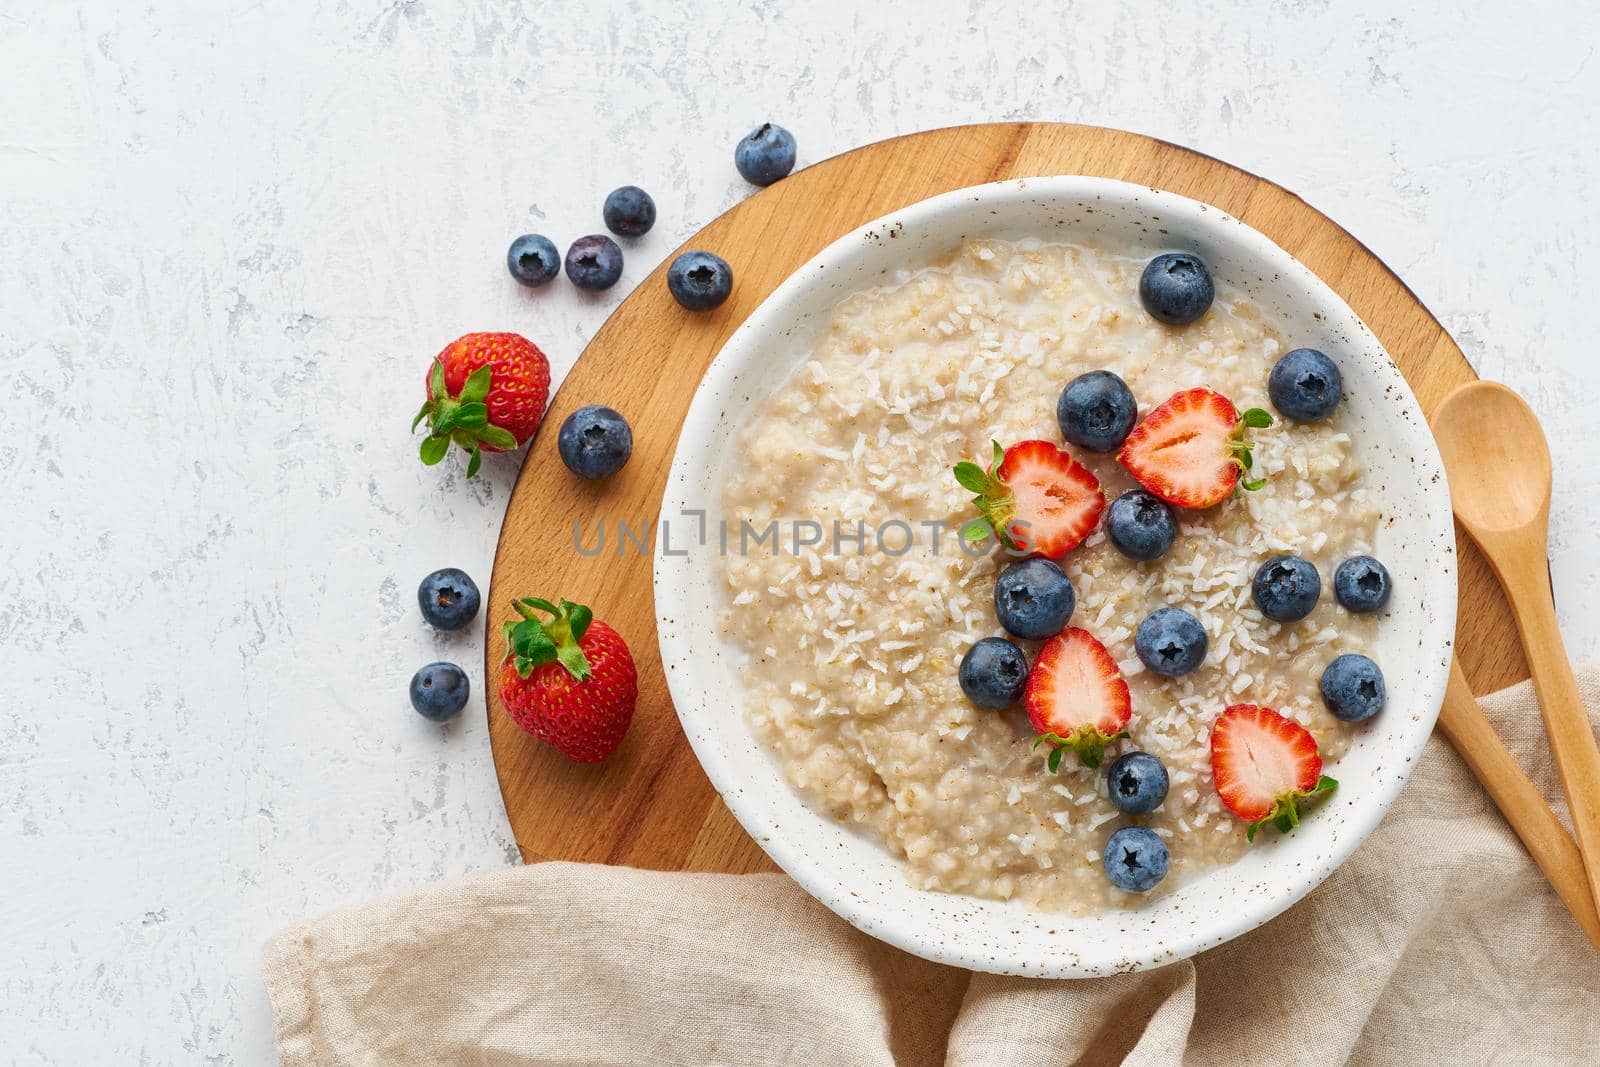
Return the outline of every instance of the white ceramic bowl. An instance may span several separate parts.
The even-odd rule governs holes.
[[[1174,194],[1110,180],[1066,176],[1002,182],[950,192],[896,212],[836,241],[784,282],[733,335],[710,367],[688,412],[663,500],[661,516],[682,530],[696,524],[679,513],[701,509],[717,520],[725,471],[737,460],[731,437],[802,361],[840,298],[975,237],[1095,240],[1143,255],[1183,248],[1202,255],[1221,284],[1243,290],[1270,315],[1279,316],[1292,342],[1328,350],[1339,361],[1369,483],[1386,503],[1376,548],[1398,583],[1380,635],[1389,706],[1330,769],[1342,786],[1291,835],[1266,835],[1243,858],[1140,907],[1084,918],[1039,912],[1019,903],[915,890],[906,883],[901,864],[880,845],[806,806],[748,726],[739,698],[738,653],[715,639],[710,621],[725,602],[715,535],[682,555],[657,554],[654,578],[660,648],[677,714],[704,768],[734,815],[777,864],[817,899],[866,933],[931,960],[985,971],[1052,977],[1094,976],[1159,966],[1231,939],[1279,914],[1328,876],[1366,837],[1396,798],[1435,721],[1445,688],[1456,609],[1454,535],[1439,454],[1412,392],[1373,334],[1332,290],[1266,237],[1213,207]]]

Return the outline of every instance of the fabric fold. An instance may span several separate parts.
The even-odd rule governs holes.
[[[1148,1067],[1259,1064],[1580,1064],[1600,1059],[1600,961],[1459,758],[1436,736],[1392,811],[1362,847],[1318,889],[1273,922],[1204,954],[1155,971],[1090,980],[1056,982],[978,974],[927,962],[870,939],[829,913],[784,876],[683,874],[549,862],[410,891],[307,920],[275,935],[264,948],[264,968],[284,1067],[386,1064],[499,1065],[549,1064],[1124,1064]],[[1564,812],[1531,688],[1524,684],[1485,699],[1485,709],[1543,792]],[[1600,703],[1600,671],[1579,677],[1592,720]]]

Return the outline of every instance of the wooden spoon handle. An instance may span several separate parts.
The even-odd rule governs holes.
[[[1446,697],[1438,719],[1439,727],[1472,770],[1593,945],[1600,950],[1600,922],[1582,858],[1571,836],[1506,747],[1477,703],[1457,662],[1452,661]]]
[[[1583,857],[1591,890],[1600,900],[1600,749],[1584,708],[1559,630],[1544,553],[1543,536],[1528,539],[1517,550],[1490,554],[1507,595],[1526,653],[1552,753],[1567,799],[1578,848]]]

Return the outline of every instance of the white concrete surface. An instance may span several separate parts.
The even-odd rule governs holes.
[[[23,1064],[272,1062],[272,1030],[256,950],[267,933],[298,917],[381,891],[514,862],[476,694],[463,721],[441,730],[410,712],[403,690],[413,668],[435,657],[458,657],[479,682],[477,637],[435,638],[418,620],[411,591],[426,570],[454,563],[485,579],[516,461],[495,461],[470,485],[456,462],[424,471],[406,434],[428,358],[467,329],[516,329],[537,340],[563,373],[606,314],[667,250],[748,192],[730,163],[737,136],[768,117],[797,133],[803,164],[893,133],[962,122],[1027,116],[1121,126],[1197,147],[1282,182],[1343,223],[1397,269],[1452,330],[1481,373],[1513,382],[1546,418],[1558,460],[1553,565],[1572,651],[1600,653],[1594,264],[1600,263],[1600,10],[1579,0],[1510,5],[1266,0],[1118,4],[919,0],[914,18],[892,4],[327,0],[317,3],[0,1],[0,497],[5,565],[0,580],[0,1059]],[[624,181],[645,185],[661,207],[657,231],[630,252],[623,285],[601,298],[518,289],[502,268],[508,238],[534,228],[565,242],[598,228],[602,195]]]

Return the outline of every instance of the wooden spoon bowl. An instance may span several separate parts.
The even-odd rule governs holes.
[[[1521,397],[1500,383],[1482,381],[1464,385],[1449,395],[1434,415],[1433,429],[1447,469],[1455,516],[1480,544],[1486,539],[1534,539],[1541,562],[1544,557],[1548,511],[1552,492],[1552,466],[1548,446],[1535,413]]]

